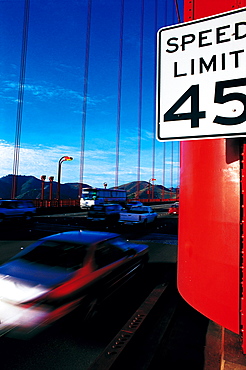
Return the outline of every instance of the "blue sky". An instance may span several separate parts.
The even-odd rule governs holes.
[[[80,182],[80,162],[82,114],[84,83],[87,9],[87,0],[30,0],[30,8],[23,108],[20,143],[21,147],[18,174],[39,177],[43,175],[57,177],[58,159],[67,154],[75,159],[71,162],[64,162],[62,166],[62,182]],[[116,138],[117,118],[119,56],[120,32],[120,16],[121,0],[92,0],[90,45],[88,79],[83,182],[100,188],[106,181],[110,187],[115,185]],[[122,72],[119,173],[118,185],[137,180],[140,65],[141,36],[140,29],[142,0],[124,0],[124,25],[122,59]],[[0,0],[0,144],[1,159],[0,170],[0,177],[13,173],[13,163],[21,56],[24,0]],[[158,7],[157,29],[177,22],[174,0],[144,0],[142,80],[140,180],[147,181],[152,177],[154,121],[155,117],[155,68],[156,48],[155,3]],[[163,184],[167,186],[176,185],[178,162],[178,143],[160,143],[155,140],[155,171],[156,184]],[[169,170],[171,158],[174,163],[173,171]],[[182,1],[178,0],[180,11],[182,16]],[[162,162],[165,153],[165,163]]]

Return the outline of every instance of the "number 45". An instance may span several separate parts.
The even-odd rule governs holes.
[[[206,117],[206,111],[199,111],[199,85],[192,85],[176,102],[164,115],[164,121],[191,120],[191,128],[195,127],[199,127],[199,119]],[[234,125],[239,124],[246,121],[246,95],[241,93],[233,92],[235,93],[224,94],[224,89],[233,87],[246,86],[246,78],[239,78],[241,79],[236,79],[216,82],[215,87],[215,91],[214,102],[216,103],[223,104],[235,100],[240,101],[243,105],[244,108],[242,114],[236,117],[223,117],[218,115],[214,118],[213,122],[223,125]],[[191,111],[186,113],[174,113],[191,97]]]

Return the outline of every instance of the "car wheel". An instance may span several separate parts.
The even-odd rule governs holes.
[[[145,228],[147,227],[147,219],[145,219],[142,225],[144,229]]]
[[[4,222],[4,218],[5,218],[3,214],[0,214],[0,224]]]

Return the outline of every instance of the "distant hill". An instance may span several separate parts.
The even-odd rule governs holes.
[[[135,181],[119,186],[120,189],[125,189],[127,192],[128,198],[136,198],[138,191],[139,193],[139,198],[141,199],[145,199],[152,198],[152,191],[153,193],[153,198],[158,199],[164,198],[168,199],[173,197],[173,193],[175,192],[175,189],[172,191],[162,185],[154,185],[154,188],[149,182],[145,181],[140,181],[138,187],[138,183],[139,182]],[[150,195],[149,193],[150,190]]]
[[[23,176],[19,175],[17,178],[17,194],[16,198],[21,199],[41,199],[41,188],[42,180],[38,179],[33,176]],[[152,198],[152,186],[146,181],[140,181],[138,186],[138,181],[134,181],[119,186],[118,188],[127,190],[127,195],[129,199],[135,198],[139,190],[139,199],[145,199]],[[79,183],[66,183],[60,185],[60,199],[78,199]],[[10,199],[11,195],[12,183],[13,175],[7,175],[7,176],[0,178],[0,198],[5,199]],[[167,199],[173,197],[173,193],[167,188],[161,185],[154,185],[154,198],[159,199],[163,197]],[[48,180],[45,181],[44,198],[48,200],[49,194],[50,184]],[[53,199],[56,198],[57,188],[57,182],[53,181]],[[92,187],[87,184],[83,184],[83,187]],[[149,189],[151,192],[149,195]]]
[[[41,188],[42,180],[38,179],[33,176],[23,176],[19,175],[17,178],[17,194],[16,199],[41,199]],[[60,184],[60,199],[78,199],[79,183],[69,183],[65,184]],[[7,176],[0,178],[0,198],[5,199],[10,199],[11,195],[12,183],[13,175],[7,175]],[[50,182],[45,180],[44,198],[48,200],[49,194]],[[56,197],[57,189],[57,182],[54,181],[52,189],[53,197],[54,198]],[[90,187],[92,186],[83,183],[83,187]]]

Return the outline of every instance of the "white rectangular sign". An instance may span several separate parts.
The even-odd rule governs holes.
[[[161,141],[176,140],[184,140],[223,137],[233,137],[246,136],[246,7],[237,10],[189,22],[163,28],[158,31],[157,102],[157,139]]]

